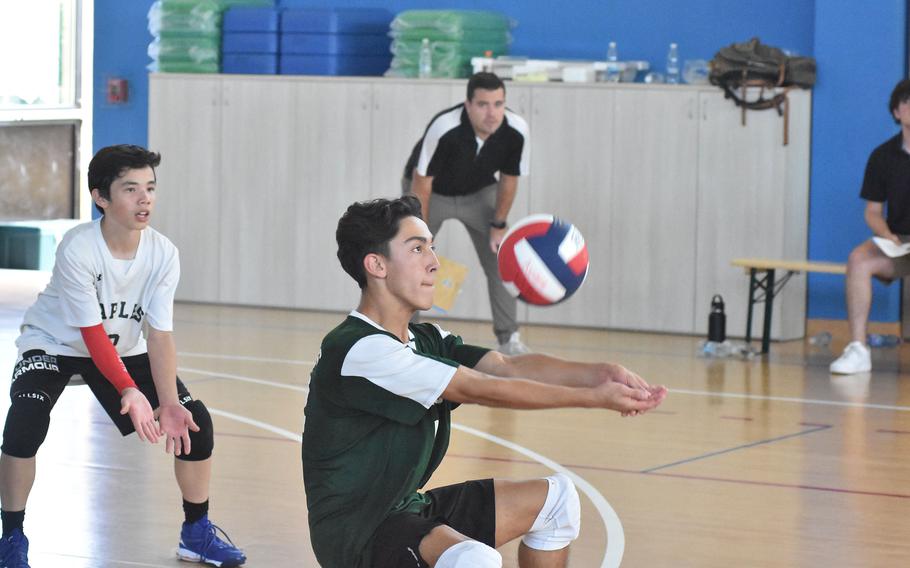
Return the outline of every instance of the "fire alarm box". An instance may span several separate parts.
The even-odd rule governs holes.
[[[128,98],[128,82],[126,79],[118,78],[110,78],[107,82],[107,102],[110,104],[122,104],[127,102]]]

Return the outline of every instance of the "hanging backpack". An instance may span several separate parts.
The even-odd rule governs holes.
[[[732,44],[719,50],[710,63],[709,82],[724,89],[725,97],[730,99],[742,109],[742,124],[746,125],[746,110],[757,110],[776,109],[779,115],[784,117],[784,145],[788,144],[788,103],[787,94],[791,88],[809,88],[814,85],[816,78],[816,63],[813,57],[789,57],[779,48],[762,44],[757,37],[745,42]],[[747,96],[749,87],[758,88],[758,97],[750,100]]]

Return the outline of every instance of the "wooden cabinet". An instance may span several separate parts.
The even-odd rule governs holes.
[[[782,145],[784,120],[775,111],[747,112],[745,127],[741,123],[741,111],[718,92],[699,92],[698,165],[699,186],[696,221],[696,262],[695,331],[707,333],[707,320],[712,294],[722,294],[726,304],[728,334],[742,336],[745,331],[748,279],[741,270],[730,267],[730,259],[737,257],[760,257],[794,259],[805,259],[807,248],[810,98],[806,92],[790,93],[789,145]],[[777,339],[791,339],[804,336],[806,278],[796,278],[775,297],[772,336]],[[753,336],[761,336],[762,319],[757,311],[753,323]]]
[[[611,190],[611,179],[614,169],[614,107],[615,91],[597,88],[557,89],[536,88],[533,94],[533,108],[529,115],[531,130],[531,171],[529,188],[531,213],[551,213],[576,225],[585,238],[588,248],[590,264],[585,283],[569,300],[552,307],[527,307],[530,322],[604,327],[608,324],[612,306],[610,288],[612,258],[610,240],[614,196]],[[512,214],[512,219],[517,220],[521,216]]]
[[[656,89],[644,92],[617,91],[614,109],[614,131],[617,135],[613,150],[609,245],[611,257],[608,291],[612,308],[607,321],[609,327],[684,332],[693,332],[693,299],[695,295],[696,217],[698,126],[695,116],[697,92],[679,92],[668,89]]]
[[[181,278],[177,293],[179,299],[202,302],[221,302],[220,262],[223,229],[222,212],[225,196],[222,190],[222,122],[221,81],[218,77],[202,76],[183,76],[178,80],[150,80],[149,113],[149,147],[162,154],[162,162],[157,171],[157,199],[151,225],[173,241],[180,251],[181,265]]]
[[[520,321],[669,332],[704,333],[712,294],[722,294],[727,304],[728,334],[743,334],[748,279],[729,262],[738,255],[805,259],[808,198],[810,93],[790,93],[789,146],[783,146],[783,120],[773,111],[749,112],[745,128],[738,108],[712,87],[595,84],[583,85],[507,83],[507,105],[526,118],[531,128],[531,174],[522,180],[510,218],[513,222],[530,213],[553,213],[578,225],[587,240],[592,265],[585,286],[569,301],[547,309],[520,305]],[[181,248],[183,276],[177,297],[184,300],[346,311],[356,304],[359,291],[335,260],[334,226],[346,206],[356,200],[399,195],[403,165],[433,114],[464,99],[465,82],[386,79],[153,74],[150,81],[149,146],[164,155],[159,174],[161,193],[154,224]],[[465,229],[452,220],[437,235],[440,253],[469,266],[469,277],[450,317],[488,320],[490,313],[485,280]],[[799,280],[786,287],[775,304],[773,337],[791,338],[803,335],[805,283]]]

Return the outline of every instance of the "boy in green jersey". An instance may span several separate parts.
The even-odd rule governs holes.
[[[302,453],[312,544],[319,563],[326,568],[376,567],[499,568],[503,560],[495,548],[520,536],[519,561],[520,566],[566,566],[569,544],[578,536],[581,504],[572,481],[565,474],[519,481],[486,478],[418,493],[444,458],[448,446],[452,411],[461,403],[520,409],[576,407],[609,408],[631,416],[657,407],[666,395],[666,387],[653,386],[620,365],[571,362],[540,354],[510,356],[462,343],[460,338],[431,323],[409,323],[415,311],[431,308],[438,261],[429,229],[420,216],[420,203],[414,196],[352,204],[339,222],[336,235],[340,264],[361,286],[361,304],[324,339],[311,378]]]

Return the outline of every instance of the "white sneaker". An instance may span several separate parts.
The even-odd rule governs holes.
[[[506,343],[501,343],[497,349],[500,353],[511,356],[526,354],[532,351],[521,341],[519,333],[518,331],[512,333],[509,339]]]
[[[859,341],[853,341],[847,345],[842,355],[830,365],[830,372],[836,374],[852,374],[871,371],[871,354],[869,348]]]

